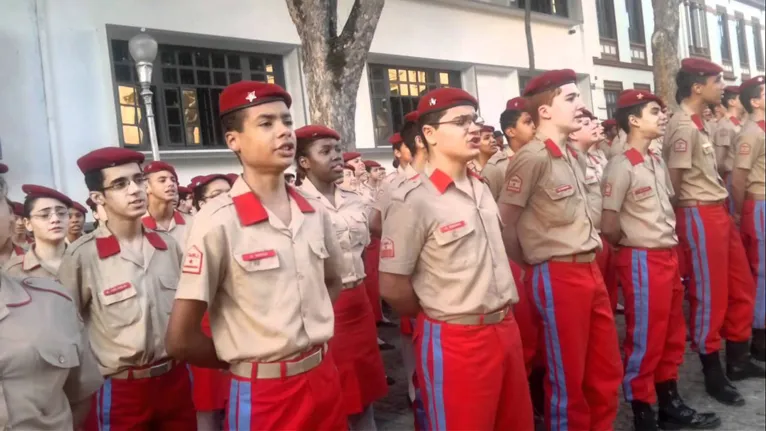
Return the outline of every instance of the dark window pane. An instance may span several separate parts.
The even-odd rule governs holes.
[[[129,65],[123,65],[115,64],[114,69],[115,67],[115,77],[116,81],[121,82],[134,82],[132,75],[133,71],[133,67]]]
[[[228,68],[231,69],[241,69],[240,60],[240,59],[239,55],[235,54],[231,54],[227,56],[228,62]]]
[[[181,84],[186,85],[195,85],[194,74],[192,70],[185,69],[181,69],[180,72],[180,76]]]
[[[212,53],[211,55],[212,63],[212,67],[215,68],[225,69],[226,67],[225,57],[223,54],[217,53]]]
[[[207,52],[202,52],[198,51],[194,53],[194,57],[195,65],[198,67],[206,67],[206,68],[210,66],[209,55]]]
[[[371,79],[384,79],[385,77],[385,72],[384,68],[380,67],[370,67],[370,75]]]
[[[209,71],[205,70],[197,70],[196,75],[197,73],[197,83],[200,85],[211,85],[211,76]]]
[[[227,77],[225,72],[214,72],[213,74],[214,80],[214,84],[220,86],[226,86],[228,85],[227,81]]]
[[[386,83],[382,81],[373,81],[371,82],[372,88],[372,94],[375,95],[385,95],[386,93]]]
[[[178,106],[179,104],[178,91],[175,89],[166,89],[165,92],[165,104],[168,106]]]
[[[162,77],[163,83],[170,84],[178,84],[177,69],[171,68],[163,68],[162,71]]]
[[[192,55],[190,52],[186,51],[182,51],[178,52],[178,61],[180,65],[187,66],[192,66],[193,64]]]
[[[258,57],[250,56],[249,59],[249,66],[251,71],[258,72],[265,72],[265,65],[262,58]]]
[[[169,138],[171,143],[180,144],[178,143],[183,143],[183,128],[180,126],[168,126],[168,132]]]
[[[262,82],[267,82],[267,75],[262,73],[251,73],[250,78],[252,80]]]
[[[175,57],[175,53],[172,51],[164,51],[160,53],[161,64],[166,65],[174,65],[176,64]]]
[[[117,40],[112,40],[112,55],[113,61],[118,62],[128,62],[133,61],[129,54],[128,43],[127,41]]]
[[[231,72],[233,73],[229,73],[229,80],[231,84],[238,82],[242,80],[242,74],[240,73],[235,73]]]
[[[167,111],[167,120],[168,124],[173,125],[180,125],[181,123],[181,119],[180,112],[178,108],[169,108],[165,111]]]

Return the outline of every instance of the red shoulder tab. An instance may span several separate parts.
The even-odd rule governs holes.
[[[644,162],[644,158],[642,154],[634,148],[629,148],[631,149],[626,150],[624,154],[631,163],[634,166],[638,165]]]
[[[546,147],[552,156],[558,158],[562,158],[563,154],[560,149],[559,146],[550,139],[546,139],[544,143]]]
[[[145,236],[148,241],[155,249],[160,250],[167,250],[167,244],[157,232],[145,232]]]
[[[691,117],[692,122],[694,123],[698,130],[703,131],[705,130],[704,123],[700,117],[696,114],[693,114]]]

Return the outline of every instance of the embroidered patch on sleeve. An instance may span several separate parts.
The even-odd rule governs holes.
[[[738,153],[741,155],[749,155],[751,152],[751,145],[747,143],[743,143],[742,145],[741,143]]]
[[[606,197],[610,197],[612,193],[612,186],[610,183],[606,183],[604,187],[604,196]]]
[[[515,176],[511,177],[508,183],[507,187],[507,191],[515,193],[520,193],[523,182],[522,178],[517,175],[513,175]]]
[[[380,257],[386,259],[395,258],[395,252],[394,241],[389,238],[384,238],[381,240]]]
[[[682,139],[679,139],[674,142],[673,146],[674,152],[686,152],[688,148],[688,145],[686,141]]]
[[[185,254],[182,268],[182,272],[185,273],[197,275],[201,274],[203,259],[203,254],[197,246],[192,246]]]

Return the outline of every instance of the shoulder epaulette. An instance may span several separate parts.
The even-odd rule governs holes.
[[[422,181],[421,175],[416,175],[402,182],[396,189],[391,192],[391,198],[395,200],[404,201],[407,195],[413,190],[420,186]]]

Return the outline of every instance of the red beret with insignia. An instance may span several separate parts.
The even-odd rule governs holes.
[[[181,195],[187,195],[192,193],[192,189],[186,186],[183,186],[179,185],[178,188],[178,193]]]
[[[220,179],[226,181],[231,185],[231,181],[227,175],[221,174],[211,174],[209,175],[197,176],[193,178],[191,184],[190,182],[189,188],[193,190],[199,187],[204,186],[215,180]]]
[[[761,76],[757,76],[743,82],[740,86],[740,91],[745,91],[750,88],[755,86],[764,85],[764,77],[762,74]]]
[[[617,100],[616,105],[617,109],[622,109],[653,101],[658,103],[663,109],[665,106],[663,101],[657,96],[647,91],[632,89],[634,90],[628,90],[621,93]]]
[[[615,127],[617,126],[617,123],[615,119],[607,119],[601,123],[602,127],[606,129],[606,128]]]
[[[24,213],[24,207],[22,203],[12,201],[10,202],[11,204],[12,210],[15,215],[19,217],[23,217]]]
[[[170,172],[177,180],[178,176],[173,166],[165,162],[159,161],[153,161],[144,166],[143,171],[146,174],[156,173],[158,172],[165,171]]]
[[[334,130],[330,128],[320,125],[307,125],[302,127],[295,130],[296,139],[309,139],[313,140],[325,138],[329,138],[337,140],[340,140],[340,135]]]
[[[434,112],[446,110],[458,106],[468,105],[478,109],[478,101],[470,94],[459,88],[444,87],[432,90],[421,97],[417,107],[417,112],[422,116]]]
[[[560,87],[567,84],[574,83],[578,80],[576,74],[572,69],[562,69],[545,72],[530,79],[522,94],[525,98],[548,90]]]
[[[680,70],[687,73],[700,76],[714,76],[723,72],[723,68],[717,64],[705,59],[697,58],[687,58],[682,60]]]
[[[91,210],[95,212],[97,208],[97,206],[93,200],[90,197],[86,199],[86,204]]]
[[[483,133],[492,133],[496,130],[495,129],[493,126],[489,125],[484,125],[483,127],[482,125],[480,132]]]
[[[724,92],[734,94],[740,94],[740,86],[727,86],[724,88]]]
[[[522,97],[517,97],[508,100],[506,104],[506,110],[521,111],[526,110],[527,104],[526,99]]]
[[[72,201],[72,203],[71,208],[72,208],[80,212],[81,214],[86,215],[88,212],[86,208],[82,205],[79,203],[75,201]]]
[[[345,152],[347,153],[343,153],[343,159],[344,163],[346,163],[351,160],[361,157],[361,153],[357,152]]]
[[[22,191],[27,195],[26,197],[27,199],[36,198],[50,198],[55,199],[59,201],[68,207],[72,206],[72,200],[68,197],[62,193],[50,188],[42,186],[26,184],[22,186]]]
[[[231,185],[232,185],[236,182],[240,175],[235,173],[230,173],[225,175]]]
[[[410,112],[404,116],[404,119],[405,123],[413,123],[417,122],[419,118],[419,114],[418,111],[412,111]]]
[[[77,160],[77,164],[83,174],[85,174],[107,168],[132,163],[136,163],[140,164],[144,162],[145,158],[143,154],[132,150],[116,147],[106,147],[92,151],[81,157]]]
[[[7,173],[9,169],[7,165],[2,163],[0,163],[0,174],[2,174]]]
[[[292,100],[290,95],[279,85],[255,81],[240,81],[226,87],[219,97],[219,107],[221,116],[244,108],[277,101],[283,101],[289,109]]]
[[[377,162],[373,160],[366,160],[364,161],[365,167],[369,168],[378,167],[378,168],[382,166]]]
[[[402,142],[404,141],[399,133],[394,133],[388,140],[388,141],[391,145],[395,145]]]

